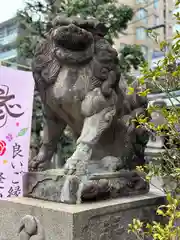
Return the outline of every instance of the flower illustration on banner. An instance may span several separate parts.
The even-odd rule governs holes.
[[[6,145],[5,141],[1,140],[0,141],[0,156],[3,156],[5,154],[6,150]]]
[[[7,160],[3,160],[3,164],[7,164],[9,162]]]
[[[12,134],[8,134],[6,137],[6,138],[10,143],[13,139],[13,138]]]
[[[24,136],[26,133],[28,129],[29,128],[24,128],[20,130],[17,136]]]
[[[19,126],[19,122],[16,122],[16,126],[18,127]]]

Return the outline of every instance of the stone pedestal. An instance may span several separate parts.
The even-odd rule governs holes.
[[[100,168],[97,172],[86,175],[64,175],[63,169],[52,169],[47,171],[41,172],[29,172],[24,175],[23,180],[23,189],[24,197],[27,197],[44,200],[62,203],[74,204],[87,201],[92,202],[104,199],[108,199],[145,194],[149,192],[149,183],[145,181],[145,176],[140,173],[136,171],[121,170],[116,172],[104,171]]]
[[[0,201],[0,240],[20,240],[17,233],[20,220],[27,214],[36,217],[40,222],[45,232],[45,240],[135,240],[135,236],[127,233],[128,224],[131,223],[133,218],[139,218],[142,220],[150,220],[155,218],[154,210],[158,205],[163,204],[164,198],[161,193],[152,189],[149,193],[144,195],[131,197],[127,197],[91,203],[73,205],[69,205],[28,198],[17,198]]]

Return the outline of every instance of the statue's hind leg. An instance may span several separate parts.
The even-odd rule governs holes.
[[[49,168],[49,165],[53,155],[55,152],[57,147],[57,143],[62,133],[66,126],[66,125],[63,120],[58,119],[55,115],[53,111],[46,105],[44,107],[44,124],[42,141],[42,145],[39,152],[37,156],[29,161],[29,170],[32,171],[41,171],[45,170]]]
[[[113,107],[107,107],[98,113],[86,118],[84,121],[83,129],[79,138],[77,141],[77,145],[76,149],[74,153],[67,161],[65,165],[65,172],[66,174],[70,174],[83,175],[87,173],[88,164],[90,159],[91,159],[92,151],[93,146],[98,142],[102,134],[110,125],[115,114],[115,108]]]

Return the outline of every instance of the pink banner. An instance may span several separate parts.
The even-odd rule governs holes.
[[[34,84],[33,77],[31,72],[23,71],[1,66],[0,69],[0,198],[13,197],[22,196],[22,173],[28,171],[28,164],[30,141],[31,126],[32,110],[33,96],[34,90]]]

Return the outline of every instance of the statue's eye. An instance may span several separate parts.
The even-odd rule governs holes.
[[[103,73],[108,73],[108,69],[106,68],[102,68],[101,71]]]

